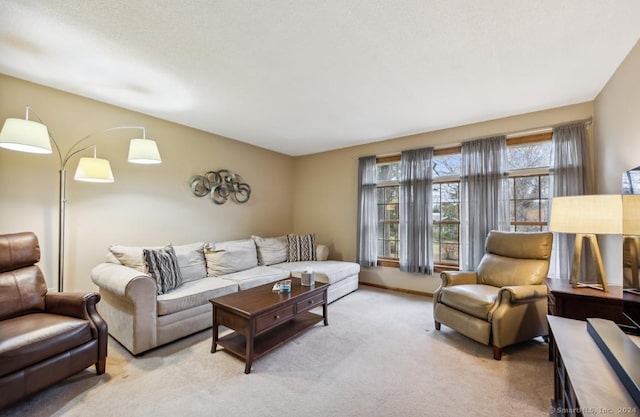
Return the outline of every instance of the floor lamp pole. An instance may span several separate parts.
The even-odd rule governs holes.
[[[64,253],[65,231],[65,216],[66,194],[66,170],[63,166],[59,172],[59,216],[58,227],[59,225],[58,234],[58,292],[63,292],[64,286]]]

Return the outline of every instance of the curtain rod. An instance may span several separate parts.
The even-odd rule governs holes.
[[[538,132],[546,131],[561,127],[582,123],[589,125],[592,123],[592,117],[589,118],[560,123],[532,128],[523,129],[518,131],[514,131],[506,133],[493,134],[485,135],[463,140],[461,143],[481,139],[499,136],[505,135],[507,138],[511,137],[524,136],[528,134],[532,134]]]
[[[516,136],[525,135],[528,133],[532,133],[538,131],[550,130],[553,129],[580,123],[585,123],[587,126],[592,124],[592,117],[588,117],[590,118],[577,120],[550,125],[534,128],[530,128],[503,134],[508,137],[511,136]],[[493,136],[498,136],[497,134]]]
[[[499,136],[503,135],[507,137],[511,137],[524,136],[528,134],[532,134],[535,132],[539,132],[580,123],[584,123],[588,126],[592,124],[592,117],[589,118],[560,123],[533,128],[529,128],[517,131],[507,133],[483,135],[468,139],[466,139],[458,143],[449,144],[445,146],[438,147],[434,147],[434,149],[440,149],[458,146],[462,143],[485,138]],[[400,154],[401,150],[397,152],[394,152],[376,155],[374,156],[379,157],[394,156]],[[362,155],[357,157],[357,159],[368,156],[373,156],[371,155]]]

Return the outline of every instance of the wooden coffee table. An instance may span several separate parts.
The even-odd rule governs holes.
[[[300,285],[300,278],[289,278],[292,282],[290,294],[282,294],[272,291],[274,283],[267,284],[209,300],[213,307],[213,337],[211,353],[215,353],[218,345],[222,346],[227,351],[246,361],[245,373],[249,375],[253,361],[274,349],[323,320],[325,326],[328,325],[327,312],[327,292],[328,284],[317,282],[311,287]],[[219,324],[235,331],[230,334],[219,338]],[[322,316],[308,311],[318,306],[322,306]]]

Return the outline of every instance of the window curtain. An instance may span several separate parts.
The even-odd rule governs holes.
[[[552,143],[552,157],[550,174],[552,197],[590,194],[594,194],[594,188],[588,144],[588,134],[586,122],[584,122],[553,128]],[[550,276],[569,279],[575,235],[571,234],[561,234],[555,233],[550,268]],[[585,266],[580,271],[588,274],[585,267],[593,264],[587,261]]]
[[[413,273],[431,274],[433,269],[432,224],[432,167],[433,147],[401,152],[399,193],[400,213],[400,244],[399,248],[400,270]]]
[[[377,256],[377,212],[376,189],[376,156],[368,156],[359,158],[358,189],[358,218],[357,241],[357,262],[364,267],[371,267],[376,266]]]
[[[497,136],[489,138],[462,143],[461,158],[461,170],[460,193],[461,208],[460,237],[460,264],[461,270],[475,270],[484,254],[485,240],[490,230],[509,230],[509,201],[508,178],[506,170],[506,136]]]

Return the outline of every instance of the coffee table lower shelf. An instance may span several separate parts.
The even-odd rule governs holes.
[[[266,354],[305,331],[324,320],[324,316],[309,312],[304,312],[296,316],[290,320],[262,334],[255,336],[253,350],[253,358],[246,358],[246,348],[247,338],[243,335],[236,332],[235,331],[217,340],[217,345],[223,347],[224,349],[247,362],[251,359],[255,360]]]

